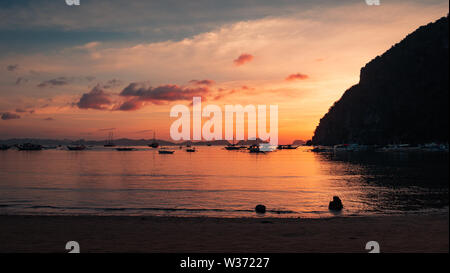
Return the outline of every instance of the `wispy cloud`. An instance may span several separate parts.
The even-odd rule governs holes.
[[[63,77],[60,77],[56,78],[44,81],[37,85],[37,87],[44,88],[44,87],[61,86],[69,84],[69,83],[74,80],[71,78]]]
[[[123,82],[117,79],[113,79],[108,81],[103,85],[103,88],[107,89],[119,87],[119,86],[123,85]]]
[[[210,86],[215,84],[215,81],[206,79],[204,80],[192,80],[188,82],[195,85],[205,85]]]
[[[6,68],[6,70],[11,72],[16,70],[20,67],[16,64],[14,65],[8,65]]]
[[[28,82],[28,79],[27,79],[23,77],[18,77],[16,80],[15,84],[18,85],[20,85],[24,83]]]

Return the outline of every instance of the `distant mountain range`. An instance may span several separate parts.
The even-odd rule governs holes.
[[[420,27],[386,52],[382,56],[378,56],[361,69],[360,82],[346,91],[340,99],[330,109],[317,126],[312,142],[317,145],[331,145],[345,143],[372,144],[398,144],[402,143],[419,144],[433,142],[448,143],[449,131],[449,24],[447,16],[425,26]]]
[[[16,138],[14,139],[0,140],[0,144],[13,145],[17,144],[30,143],[34,143],[44,145],[69,145],[74,143],[87,145],[100,146],[107,144],[105,140],[96,141],[98,140],[86,140],[82,139],[76,140],[65,139],[61,140],[55,139],[45,139],[23,138]],[[164,140],[157,139],[156,141],[162,146],[185,145],[189,144],[202,145],[227,145],[230,143],[225,140],[213,141],[209,141],[193,142],[187,141],[179,143],[172,142]],[[118,146],[146,146],[154,141],[153,139],[135,139],[121,138],[113,141],[114,144]]]
[[[27,143],[33,143],[37,144],[50,146],[59,145],[82,144],[86,145],[99,146],[106,144],[107,140],[102,140],[98,141],[94,140],[86,140],[82,139],[76,140],[64,139],[60,140],[56,139],[46,139],[24,138],[12,138],[14,139],[0,140],[0,144],[11,145]],[[224,146],[232,144],[226,140],[200,141],[195,141],[173,142],[162,140],[157,139],[156,141],[162,146],[184,146],[188,145],[205,146]],[[154,141],[153,139],[135,139],[121,138],[113,141],[114,144],[118,146],[146,146]],[[257,143],[268,143],[259,139],[257,140],[242,140],[236,143],[238,145],[253,145]],[[301,145],[305,142],[297,140],[292,144],[297,145]],[[298,143],[303,142],[300,144]]]

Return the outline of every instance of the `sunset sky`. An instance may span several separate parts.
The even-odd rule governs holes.
[[[449,12],[448,1],[434,0],[421,1],[381,0],[381,6],[367,6],[364,0],[339,1],[251,0],[205,0],[187,1],[163,0],[141,1],[115,0],[81,0],[81,6],[67,6],[64,0],[34,1],[2,1],[0,6],[0,139],[32,137],[36,138],[105,139],[108,129],[115,128],[116,138],[152,138],[152,129],[157,131],[157,137],[169,140],[169,129],[174,119],[169,116],[170,108],[176,104],[191,105],[193,96],[201,96],[204,103],[222,105],[229,104],[279,105],[279,138],[281,143],[289,143],[296,139],[310,139],[320,119],[345,90],[359,81],[360,68],[420,26],[436,20]]]

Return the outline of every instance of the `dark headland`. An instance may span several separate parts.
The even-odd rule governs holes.
[[[370,145],[402,144],[421,144],[434,142],[441,143],[448,143],[449,129],[449,24],[447,16],[425,26],[419,28],[383,54],[378,56],[361,69],[360,82],[347,90],[340,99],[334,104],[320,121],[312,140],[313,144],[320,145],[333,145],[345,143],[352,143]]]

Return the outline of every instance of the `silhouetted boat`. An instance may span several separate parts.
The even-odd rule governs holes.
[[[237,150],[241,149],[241,146],[238,146],[238,145],[234,143],[234,139],[233,138],[233,143],[226,146],[225,149],[228,150]]]
[[[132,151],[136,149],[128,147],[123,147],[121,148],[116,148],[117,151]]]
[[[29,143],[23,143],[25,144],[20,144],[15,146],[20,150],[25,150],[29,151],[34,150],[42,150],[42,145]]]
[[[265,151],[261,150],[260,146],[258,145],[251,145],[248,149],[250,153],[265,153]]]
[[[2,144],[1,146],[0,144],[0,150],[7,150],[11,147],[10,146]]]
[[[113,141],[113,132],[111,132],[108,134],[108,138],[107,140],[105,145],[104,143],[104,147],[114,147],[116,146]]]
[[[294,146],[290,144],[288,145],[278,145],[277,149],[281,150],[282,149],[297,149],[298,147],[299,146]]]
[[[67,149],[73,151],[78,151],[85,150],[86,148],[86,146],[82,145],[69,145],[68,144]]]
[[[147,145],[150,147],[153,148],[158,148],[159,146],[159,144],[156,140],[156,135],[154,131],[154,133],[153,140],[151,144]]]
[[[158,154],[172,154],[175,152],[171,150],[160,149],[158,152],[160,153]]]
[[[225,147],[226,150],[237,150],[241,149],[240,146],[238,146],[234,144],[231,144]]]
[[[196,152],[196,151],[195,147],[187,149],[186,148],[186,152]]]

